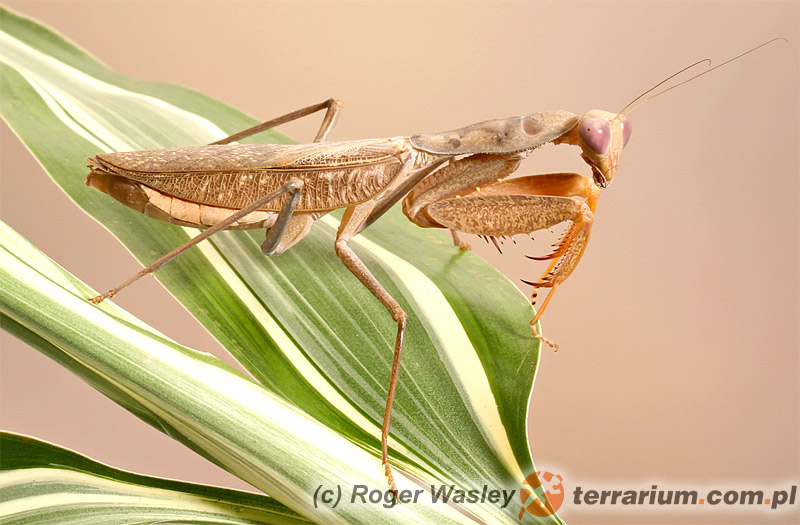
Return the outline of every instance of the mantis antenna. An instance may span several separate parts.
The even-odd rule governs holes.
[[[782,40],[788,43],[787,39],[779,37],[770,40],[704,71],[665,89],[649,97],[645,98],[640,102],[631,108],[632,105],[660,86],[684,72],[704,62],[711,64],[710,59],[704,59],[682,69],[658,83],[638,96],[626,105],[617,115],[615,119],[619,118],[628,114],[645,103],[667,92],[702,76],[743,57],[765,46],[778,40]]]

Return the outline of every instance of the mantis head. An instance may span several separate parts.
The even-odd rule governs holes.
[[[760,48],[778,40],[789,41],[784,38],[775,38],[678,83],[651,95],[656,89],[687,70],[706,62],[711,63],[708,59],[701,60],[682,69],[658,83],[628,103],[620,112],[615,114],[600,110],[589,111],[581,118],[577,126],[578,136],[577,142],[583,151],[582,156],[592,169],[595,184],[600,188],[605,188],[614,177],[621,152],[630,138],[631,126],[625,115],[652,99],[707,74]],[[574,135],[569,143],[574,144]]]
[[[615,175],[621,152],[629,140],[632,129],[627,117],[601,110],[591,110],[584,115],[577,124],[578,136],[578,143],[582,150],[582,157],[591,167],[595,184],[601,188],[605,188],[611,181]]]

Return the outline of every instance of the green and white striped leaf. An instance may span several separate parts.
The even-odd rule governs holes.
[[[0,309],[4,328],[52,356],[143,419],[197,451],[301,515],[320,523],[362,524],[384,523],[466,523],[470,521],[450,507],[425,500],[391,509],[378,505],[340,505],[335,508],[316,505],[313,495],[318,486],[350,488],[357,484],[387,490],[379,459],[343,435],[327,427],[230,368],[213,356],[185,348],[133,320],[113,305],[97,307],[85,300],[87,287],[65,272],[0,222]],[[6,466],[6,444],[2,441],[2,464]],[[14,514],[0,514],[3,523]],[[402,479],[401,491],[412,484]]]
[[[250,493],[147,477],[111,468],[71,451],[26,436],[3,432],[0,436],[3,454],[0,458],[0,519],[3,523],[47,525],[97,524],[114,525],[137,523],[194,523],[240,525],[257,523],[283,525],[313,523],[268,497]]]
[[[426,483],[452,483],[464,489],[488,487],[518,489],[522,480],[535,469],[529,456],[526,423],[529,398],[538,360],[538,343],[530,337],[531,308],[524,296],[505,278],[473,254],[458,251],[446,235],[414,227],[395,209],[354,240],[352,246],[378,279],[410,314],[390,440],[392,463]],[[317,420],[376,456],[396,326],[384,308],[344,267],[332,251],[337,222],[330,215],[317,223],[308,237],[287,253],[268,259],[259,251],[264,232],[223,232],[160,269],[156,277],[265,388],[306,411]],[[70,198],[116,235],[143,264],[179,245],[198,233],[143,217],[84,185],[85,158],[102,151],[145,149],[207,143],[254,124],[255,120],[206,96],[178,86],[142,83],[118,75],[55,33],[7,11],[1,11],[0,40],[2,115]],[[501,510],[492,505],[470,504],[468,510],[488,523],[516,523],[518,509]],[[255,138],[267,142],[289,142],[272,131]]]

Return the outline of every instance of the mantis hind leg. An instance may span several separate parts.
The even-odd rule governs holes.
[[[227,144],[289,122],[312,114],[323,109],[327,109],[320,127],[313,142],[323,142],[335,124],[336,118],[343,105],[342,101],[332,98],[321,103],[312,105],[289,113],[271,120],[262,123],[242,131],[220,140],[210,143],[210,145],[220,145]]]
[[[261,208],[286,193],[292,194],[290,198],[282,209],[276,222],[277,228],[273,225],[268,234],[266,244],[270,242],[277,246],[284,234],[303,186],[303,182],[297,179],[293,179],[282,187],[273,192],[260,198],[204,231],[184,244],[153,262],[121,284],[105,293],[90,299],[91,302],[97,304],[108,298],[112,297],[117,293],[146,275],[154,272],[162,266],[202,241],[220,231],[229,227],[243,217]]]

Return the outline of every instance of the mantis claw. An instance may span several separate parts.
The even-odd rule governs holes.
[[[546,344],[550,347],[557,352],[559,349],[559,345],[553,341],[543,336],[539,331],[536,324],[532,324],[532,333],[533,337]]]

